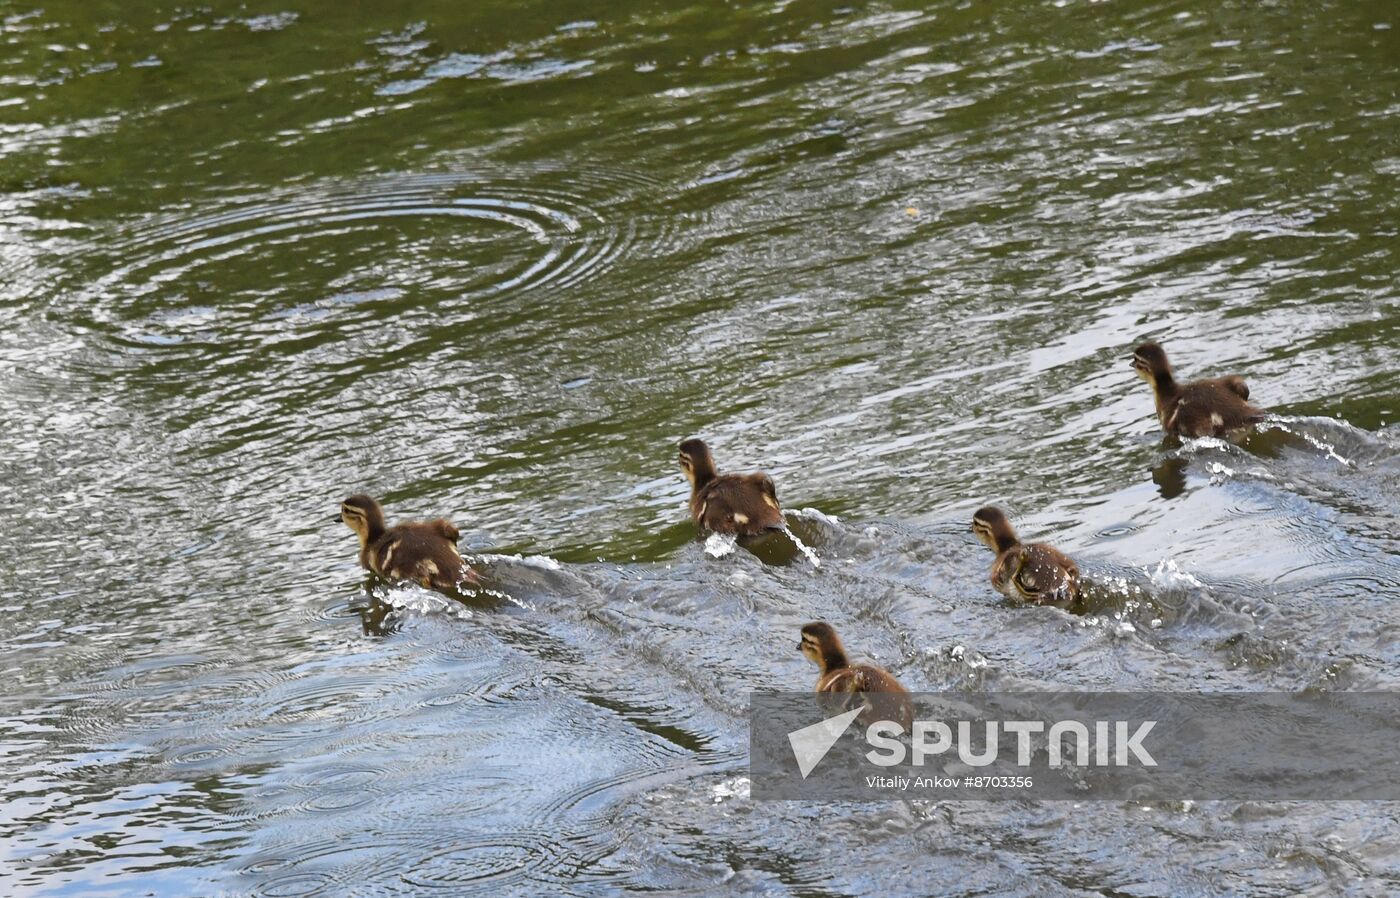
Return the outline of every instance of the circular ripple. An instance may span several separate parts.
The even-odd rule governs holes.
[[[421,701],[421,705],[429,707],[447,707],[478,698],[474,693],[462,691],[453,692],[429,696]]]
[[[197,765],[226,756],[229,752],[229,748],[221,747],[192,748],[180,751],[169,756],[168,760],[171,765]]]
[[[382,777],[383,771],[377,768],[342,765],[320,770],[302,780],[300,784],[313,788],[330,788],[347,789],[364,788],[374,783]]]
[[[305,871],[272,878],[254,889],[253,894],[262,898],[307,898],[314,895],[328,894],[342,886],[335,878],[328,874],[309,871]]]
[[[197,704],[217,707],[221,699],[235,700],[246,695],[259,693],[278,680],[275,675],[264,672],[249,673],[226,670],[227,662],[211,659],[191,659],[178,658],[116,667],[83,684],[83,691],[74,696],[59,725],[62,730],[81,738],[106,739],[119,731],[127,735],[140,731],[147,732],[184,719],[187,709]]]
[[[554,841],[529,833],[501,833],[455,844],[430,853],[411,865],[400,877],[406,884],[419,888],[446,888],[460,894],[463,890],[497,889],[520,883],[550,879],[568,856],[568,850]]]
[[[558,860],[539,863],[517,853],[520,848],[527,854],[543,844],[527,837],[508,836],[477,839],[471,836],[464,842],[441,830],[391,829],[383,831],[350,830],[313,840],[281,845],[275,852],[260,853],[242,867],[241,874],[260,881],[257,894],[307,881],[302,877],[312,877],[325,884],[314,887],[345,895],[351,882],[363,893],[400,892],[403,884],[415,880],[422,871],[425,887],[460,887],[474,880],[461,877],[458,862],[470,862],[473,849],[481,847],[477,861],[488,864],[488,878],[482,881],[493,886],[558,866]],[[564,850],[550,843],[542,845],[557,858]],[[521,860],[520,870],[512,870],[512,856]],[[468,855],[435,858],[463,851]],[[316,866],[318,870],[301,870],[307,866]],[[505,846],[504,852],[490,846]]]
[[[518,232],[535,245],[536,250],[483,284],[453,284],[454,294],[473,301],[546,287],[566,288],[603,275],[628,257],[647,258],[650,272],[656,261],[674,253],[677,218],[658,199],[662,184],[638,175],[607,171],[528,168],[523,170],[458,173],[389,175],[299,188],[272,199],[245,202],[199,215],[161,216],[146,220],[109,240],[117,257],[109,272],[93,285],[86,315],[121,340],[149,347],[176,345],[217,317],[217,309],[191,304],[175,285],[198,279],[200,268],[217,263],[235,263],[271,244],[285,247],[356,229],[403,229],[407,223],[437,219],[455,220],[468,229],[492,228]],[[332,308],[302,309],[312,319],[399,294],[391,288],[338,294]],[[281,309],[262,313],[281,318],[296,311]],[[123,296],[123,303],[102,300],[113,295]],[[453,255],[441,261],[461,264]]]

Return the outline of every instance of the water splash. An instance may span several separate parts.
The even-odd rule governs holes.
[[[484,562],[506,562],[553,572],[562,570],[563,566],[559,561],[547,555],[533,555],[482,553],[475,557]]]
[[[821,564],[819,558],[814,551],[805,544],[790,528],[785,525],[781,531],[792,541],[795,546],[807,559],[812,564],[814,568],[820,568]]]
[[[410,611],[425,615],[435,615],[439,614],[460,619],[471,619],[474,615],[472,611],[461,604],[438,593],[413,584],[404,583],[389,586],[381,595],[381,600],[396,611]]]
[[[1159,561],[1153,569],[1143,568],[1144,572],[1148,577],[1153,586],[1165,589],[1187,586],[1205,589],[1205,584],[1195,576],[1180,569],[1175,559],[1166,558]]]
[[[711,795],[714,803],[720,803],[732,798],[747,800],[750,796],[750,779],[746,776],[739,776],[723,781],[711,787]]]
[[[1336,429],[1353,438],[1369,438],[1371,435],[1345,422],[1329,418],[1310,418],[1289,416],[1269,415],[1259,427],[1261,431],[1274,430],[1301,439],[1324,456],[1345,467],[1356,468],[1356,462],[1352,459],[1342,455],[1335,444],[1316,433],[1317,429]]]
[[[705,544],[705,553],[714,558],[723,558],[734,553],[737,546],[737,539],[735,535],[731,534],[711,533],[707,538]]]
[[[787,512],[798,517],[808,519],[834,527],[840,524],[841,520],[839,516],[832,514],[826,513],[818,509],[810,507],[804,507],[798,510]]]

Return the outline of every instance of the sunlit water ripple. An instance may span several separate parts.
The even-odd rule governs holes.
[[[0,893],[205,895],[664,894],[1379,895],[1400,891],[1400,823],[1390,805],[1223,802],[801,804],[748,800],[748,692],[811,687],[815,672],[792,647],[803,622],[831,619],[854,650],[918,690],[1394,690],[1400,651],[1400,411],[1396,407],[1396,23],[1374,4],[1241,8],[1158,2],[994,8],[941,4],[740,4],[713,10],[434,3],[403,10],[146,8],[111,13],[60,0],[0,19],[8,95],[0,97],[0,479],[0,667],[9,686],[0,702]],[[394,518],[450,516],[485,585],[463,601],[364,578],[335,504],[357,490],[377,494]],[[1146,336],[1164,341],[1183,375],[1240,372],[1273,417],[1245,441],[1163,440],[1127,353]],[[674,445],[694,434],[710,440],[722,467],[773,474],[791,533],[761,545],[695,537]],[[1024,537],[1052,540],[1077,558],[1088,583],[1082,608],[1020,608],[989,589],[989,554],[968,532],[971,511],[991,501],[1007,507]]]

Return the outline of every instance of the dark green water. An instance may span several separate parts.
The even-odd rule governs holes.
[[[919,689],[1328,690],[1400,688],[1400,8],[1383,2],[726,3],[290,3],[190,6],[65,1],[0,4],[0,666],[0,894],[15,895],[671,894],[1140,896],[1393,894],[1400,889],[1400,817],[1390,803],[1021,803],[827,807],[748,801],[747,692],[810,686],[815,674],[794,648],[803,621],[831,619],[853,648]],[[508,602],[454,605],[416,588],[367,584],[349,531],[329,520],[343,496],[376,493],[394,517],[449,515]],[[746,552],[709,558],[687,522],[675,443],[705,436],[724,468],[767,470],[822,565],[767,566]],[[1183,374],[1241,373],[1280,421],[1243,447],[1207,441],[1165,446],[1128,353],[1144,336],[1163,340]],[[1025,535],[1059,543],[1094,582],[1092,614],[1010,606],[986,585],[990,556],[967,532],[972,510],[1002,502]]]

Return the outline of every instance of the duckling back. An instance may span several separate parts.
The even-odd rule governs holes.
[[[443,518],[431,521],[401,524],[388,529],[381,538],[365,547],[361,554],[361,563],[367,568],[386,578],[411,580],[427,587],[442,590],[453,590],[460,584],[466,567],[455,545],[460,535],[456,527]]]
[[[1263,411],[1248,402],[1249,390],[1243,379],[1235,376],[1192,382],[1182,387],[1172,403],[1161,411],[1164,430],[1186,437],[1220,436],[1243,429],[1263,419]]]
[[[880,720],[898,721],[906,732],[910,730],[913,714],[912,702],[906,689],[888,672],[875,666],[859,664],[831,670],[819,678],[816,689],[819,694],[853,696],[858,694],[868,707],[856,720],[864,727]]]
[[[772,479],[765,474],[755,473],[746,475],[730,474],[717,476],[695,492],[691,499],[691,513],[697,525],[714,532],[744,536],[756,535],[769,530],[782,529],[785,524]]]
[[[1079,595],[1080,577],[1077,565],[1073,560],[1052,546],[1044,543],[1018,544],[1002,553],[994,564],[991,577],[994,587],[1009,598],[1040,604],[1062,602],[1073,602]]]

